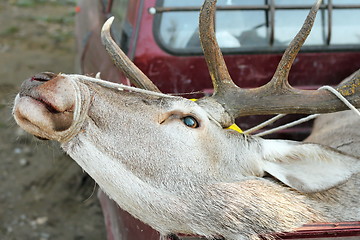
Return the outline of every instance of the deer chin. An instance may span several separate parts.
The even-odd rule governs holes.
[[[21,88],[20,92],[16,97],[13,112],[14,117],[18,125],[26,131],[41,139],[54,140],[61,142],[67,141],[78,132],[80,127],[76,122],[78,117],[77,114],[80,103],[79,98],[81,98],[77,84],[73,82],[69,79],[60,75],[52,76],[45,80],[35,76],[27,80],[26,79]]]
[[[57,137],[59,133],[63,132],[70,128],[72,124],[73,120],[73,109],[71,108],[64,111],[58,111],[52,104],[47,102],[42,99],[37,99],[30,96],[22,96],[18,95],[15,100],[14,115],[16,122],[26,131],[32,134],[41,139],[52,139]]]

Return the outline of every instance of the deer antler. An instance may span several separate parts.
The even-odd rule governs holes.
[[[209,98],[204,98],[199,102],[202,106],[213,105],[214,100],[223,106],[224,109],[231,121],[240,116],[250,115],[292,113],[303,113],[307,114],[332,112],[336,111],[345,110],[346,106],[330,93],[325,90],[301,90],[293,88],[289,85],[288,80],[289,71],[296,56],[310,32],[314,22],[317,11],[322,1],[318,0],[313,6],[302,27],[290,44],[286,50],[281,60],[271,81],[265,85],[254,89],[242,89],[235,85],[231,79],[227,69],[220,49],[216,41],[214,30],[214,20],[216,0],[205,0],[200,13],[200,23],[199,25],[200,37],[205,57],[214,86],[214,94]],[[360,106],[360,100],[357,95],[360,90],[360,72],[357,72],[350,81],[341,84],[337,88],[342,94],[346,92],[343,89],[351,89],[346,95],[348,100],[353,104],[358,107]],[[217,119],[224,127],[229,125],[229,121],[222,122],[222,119]]]
[[[288,82],[288,77],[293,61],[310,32],[314,22],[317,11],[321,3],[321,0],[317,0],[307,17],[303,26],[287,48],[270,82],[263,86],[252,89],[242,89],[235,85],[231,78],[226,66],[223,56],[216,40],[214,28],[214,20],[216,4],[216,0],[205,0],[200,13],[200,20],[199,27],[201,43],[214,87],[214,94],[210,97],[205,97],[197,101],[198,104],[207,109],[214,119],[218,121],[223,127],[227,127],[234,123],[237,117],[249,115],[286,114],[302,113],[302,114],[325,113],[339,111],[347,109],[346,105],[340,101],[332,94],[325,90],[302,90],[291,87]],[[158,88],[132,63],[113,40],[110,34],[110,27],[114,18],[110,18],[104,25],[102,31],[102,41],[116,65],[120,68],[135,86],[152,91],[160,92]],[[360,71],[358,71],[348,80],[340,84],[336,89],[350,101],[355,107],[360,107],[360,99],[358,95],[360,91]]]
[[[136,87],[157,92],[161,92],[144,73],[133,63],[119,47],[114,41],[111,36],[110,30],[114,17],[110,17],[104,24],[102,28],[101,35],[102,42],[106,49],[109,54],[117,67],[122,70],[125,75]]]
[[[233,82],[231,78],[227,68],[221,51],[216,40],[215,31],[215,10],[216,0],[212,0],[210,1],[205,1],[202,7],[200,12],[199,25],[199,29],[201,44],[204,54],[209,70],[210,75],[213,83],[214,91],[214,95],[219,94],[228,90],[226,89],[238,88]]]

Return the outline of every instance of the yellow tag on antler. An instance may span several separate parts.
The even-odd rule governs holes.
[[[232,124],[232,125],[225,129],[231,129],[236,131],[240,133],[244,133],[243,132],[236,124]]]
[[[236,124],[233,124],[227,128],[224,129],[231,129],[236,131],[240,133],[244,133],[243,132]],[[198,100],[196,99],[188,99],[195,102],[196,101]]]

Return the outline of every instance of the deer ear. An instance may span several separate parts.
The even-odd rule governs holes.
[[[264,161],[263,170],[287,185],[301,192],[309,193],[323,191],[341,184],[347,181],[354,173],[358,173],[360,169],[360,160],[357,158],[328,147],[309,143],[301,143],[289,141],[271,140],[265,140],[263,147],[263,153]]]

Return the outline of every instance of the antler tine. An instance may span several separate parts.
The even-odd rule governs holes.
[[[119,47],[114,41],[111,36],[110,30],[114,17],[110,17],[104,24],[102,28],[101,35],[102,42],[117,67],[124,72],[125,75],[136,87],[157,92],[161,92],[144,73],[133,63]]]
[[[216,40],[215,33],[215,26],[214,22],[215,16],[216,4],[217,0],[205,0],[200,12],[199,25],[199,30],[200,40],[204,55],[210,74],[213,83],[214,89],[214,95],[219,92],[226,91],[225,89],[230,88],[236,87],[231,78],[225,63],[222,53],[218,44]]]
[[[291,114],[302,114],[325,113],[346,110],[347,106],[331,93],[325,90],[302,90],[293,88],[289,85],[288,80],[289,71],[300,48],[309,34],[315,19],[316,13],[320,6],[322,0],[317,0],[312,8],[301,29],[285,52],[271,81],[265,85],[254,89],[242,89],[236,86],[232,81],[230,77],[218,45],[215,39],[214,28],[214,13],[216,0],[205,0],[200,15],[200,35],[204,53],[214,85],[215,93],[212,97],[204,97],[196,102],[206,109],[223,127],[227,127],[231,125],[237,117],[249,115]],[[344,96],[356,107],[360,107],[360,70],[351,78],[338,86],[337,90]]]
[[[288,76],[292,65],[297,55],[305,41],[310,33],[314,23],[316,15],[322,1],[323,0],[318,0],[312,7],[303,25],[300,30],[291,42],[285,51],[272,78],[270,82],[263,87],[277,90],[282,89],[291,88],[288,82]]]

